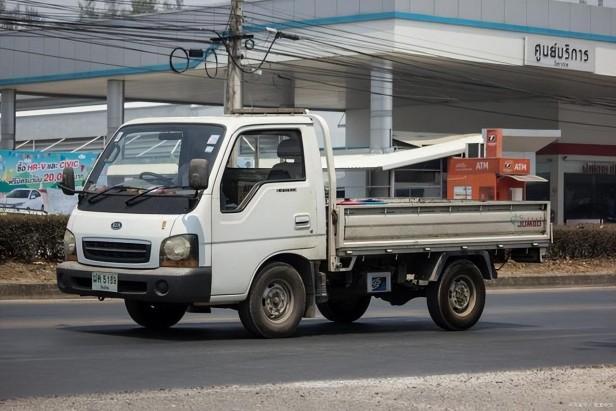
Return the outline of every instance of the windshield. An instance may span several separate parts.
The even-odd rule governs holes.
[[[12,191],[5,196],[8,198],[17,198],[24,199],[28,198],[28,195],[30,190],[15,190],[13,191]]]
[[[176,186],[188,188],[188,170],[190,161],[195,158],[208,159],[211,166],[218,151],[224,131],[223,127],[214,125],[183,124],[130,125],[118,131],[113,140],[106,148],[94,169],[84,189],[91,192],[99,192],[118,185],[142,189],[149,189],[155,186]]]
[[[120,129],[102,153],[84,187],[86,201],[80,201],[80,208],[95,209],[99,211],[122,212],[153,212],[163,209],[169,212],[184,212],[193,207],[186,205],[186,200],[178,200],[178,197],[195,198],[197,192],[189,187],[188,169],[191,159],[207,159],[212,167],[225,132],[224,127],[219,125],[175,123],[173,124],[154,124],[126,126]],[[126,197],[139,195],[139,199],[125,203]],[[166,197],[170,198],[167,205],[159,203]],[[169,204],[185,204],[179,209]],[[159,197],[159,200],[147,201],[151,197]],[[135,210],[123,210],[134,205]],[[115,198],[122,197],[121,203]]]

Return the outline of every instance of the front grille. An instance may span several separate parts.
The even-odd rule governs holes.
[[[150,258],[151,245],[143,243],[110,242],[106,241],[83,241],[83,249],[84,255],[87,259],[95,261],[122,263],[148,263]]]

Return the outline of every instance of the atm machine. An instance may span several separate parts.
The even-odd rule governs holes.
[[[506,158],[502,156],[503,138],[502,129],[487,129],[484,134],[484,143],[479,150],[467,150],[478,157],[453,157],[448,160],[447,198],[451,200],[463,200],[492,201],[497,200],[522,201],[526,199],[526,184],[532,182],[548,182],[544,178],[530,174],[531,166],[529,159],[515,158]]]

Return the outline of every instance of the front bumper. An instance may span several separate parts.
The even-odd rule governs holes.
[[[185,268],[174,268],[164,267],[153,269],[123,269],[91,266],[72,261],[59,264],[56,270],[58,287],[63,293],[112,298],[118,298],[159,302],[182,303],[209,302],[211,293],[212,267]],[[93,272],[118,273],[118,292],[95,291],[91,289]],[[156,286],[160,281],[166,281],[168,288],[167,293],[161,293]]]

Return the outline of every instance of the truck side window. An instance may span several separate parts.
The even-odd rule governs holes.
[[[263,184],[275,182],[296,181],[305,180],[304,156],[300,131],[294,130],[281,130],[261,131],[251,132],[240,135],[235,143],[224,172],[221,185],[221,212],[231,212],[241,210],[259,188]]]

